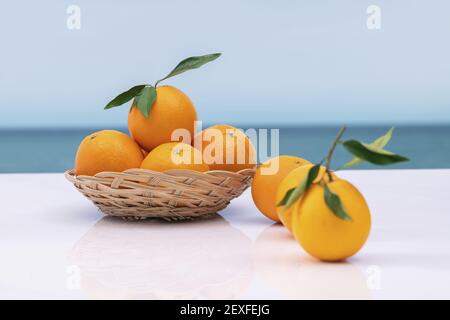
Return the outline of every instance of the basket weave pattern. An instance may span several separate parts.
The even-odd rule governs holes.
[[[187,170],[170,170],[162,173],[143,169],[131,169],[123,172],[102,172],[92,176],[76,176],[73,170],[66,171],[65,176],[81,193],[89,199],[105,214],[130,219],[161,218],[169,220],[191,219],[213,214],[225,208],[232,199],[240,195],[251,183],[255,169],[245,169],[238,172],[219,171],[199,172]]]

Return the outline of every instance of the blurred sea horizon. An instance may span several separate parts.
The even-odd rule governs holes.
[[[47,129],[0,129],[0,173],[41,173],[62,172],[73,167],[73,163],[78,145],[85,136],[101,129],[97,128],[49,128]],[[409,157],[412,161],[387,167],[385,168],[394,169],[450,168],[450,125],[444,124],[440,125],[400,125],[396,127],[393,137],[386,149],[400,154]],[[339,126],[314,126],[310,125],[298,127],[280,127],[280,140],[279,153],[294,155],[316,162],[320,161],[326,153],[338,130]],[[353,138],[366,142],[370,142],[387,131],[390,126],[382,125],[353,125],[348,128],[344,138]],[[352,157],[341,148],[338,149],[333,160],[334,168],[340,167]],[[363,164],[354,169],[381,168],[368,164]],[[127,128],[112,128],[127,133]],[[245,130],[251,126],[238,126]],[[272,125],[267,125],[267,129],[276,128]],[[209,125],[203,124],[204,129]],[[258,129],[263,127],[252,127]]]

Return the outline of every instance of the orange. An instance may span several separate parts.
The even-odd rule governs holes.
[[[265,162],[258,167],[252,183],[252,189],[251,189],[253,201],[260,212],[270,219],[280,222],[276,207],[276,193],[279,184],[289,172],[298,167],[306,164],[310,164],[310,162],[304,159],[293,156],[283,155],[271,159]]]
[[[188,96],[178,89],[172,86],[161,86],[156,88],[157,96],[155,101],[152,106],[148,117],[146,118],[136,106],[133,106],[129,113],[128,120],[128,127],[131,134],[138,144],[147,151],[149,151],[161,144],[173,141],[171,137],[174,130],[179,129],[186,129],[190,134],[190,141],[183,141],[191,144],[195,131],[195,122],[197,119],[196,109]]]
[[[340,261],[352,256],[358,252],[363,246],[367,239],[371,228],[371,215],[367,204],[363,196],[352,184],[345,180],[341,179],[336,179],[327,183],[330,190],[334,193],[339,196],[344,209],[351,218],[351,221],[344,220],[336,216],[327,206],[324,199],[324,187],[318,184],[312,185],[297,204],[292,215],[292,231],[296,239],[306,252],[318,259],[325,261]]]
[[[93,133],[84,138],[79,147],[76,155],[75,164],[75,173],[78,175],[94,175],[100,172],[107,171],[120,172],[132,168],[139,168],[144,157],[138,144],[127,135],[121,132],[113,130],[105,130]]]
[[[289,189],[297,187],[302,181],[306,178],[309,171],[313,166],[313,164],[308,164],[299,167],[290,171],[279,184],[277,188],[275,200],[274,205],[278,204],[284,197],[286,193]],[[285,227],[287,227],[289,231],[292,231],[292,214],[295,204],[290,207],[290,208],[285,210],[284,206],[276,207],[276,211],[279,217],[279,219]],[[317,177],[313,182],[318,182],[325,173],[325,167],[321,166],[319,173]],[[325,176],[325,181],[329,180],[327,176]],[[334,173],[331,176],[336,177]]]
[[[238,171],[249,168],[254,168],[256,164],[256,151],[250,139],[240,130],[232,126],[223,124],[221,125],[215,125],[208,128],[199,133],[195,138],[195,146],[201,149],[202,151],[204,161],[208,164],[211,170],[221,170],[237,172]]]
[[[185,143],[172,142],[160,145],[152,150],[148,154],[142,163],[140,168],[150,170],[163,172],[172,169],[185,169],[202,172],[209,171],[209,167],[202,160],[200,151]]]

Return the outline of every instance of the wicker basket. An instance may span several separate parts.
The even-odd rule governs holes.
[[[225,208],[232,199],[240,195],[250,184],[255,171],[254,169],[247,169],[236,172],[220,171],[198,172],[187,170],[170,170],[162,173],[143,169],[132,169],[122,172],[102,172],[92,176],[76,176],[73,170],[66,171],[65,176],[79,191],[89,199],[104,213],[111,216],[117,216],[128,219],[163,218],[167,220],[176,220],[197,218],[213,214]]]

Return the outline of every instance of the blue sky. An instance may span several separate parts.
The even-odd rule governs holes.
[[[222,51],[223,56],[215,62],[166,82],[178,87],[189,95],[197,107],[200,119],[210,123],[297,125],[348,123],[450,123],[450,46],[448,39],[450,28],[450,2],[442,0],[350,1],[236,1],[128,1],[46,0],[36,1],[2,1],[0,13],[0,127],[54,127],[125,126],[128,107],[103,112],[103,105],[117,94],[136,84],[153,82],[164,75],[182,59],[189,56]],[[381,8],[381,30],[368,30],[366,26],[366,8],[374,3]],[[81,7],[81,30],[68,30],[66,26],[67,8],[71,3]]]

